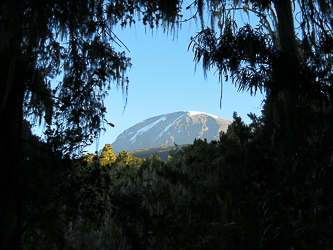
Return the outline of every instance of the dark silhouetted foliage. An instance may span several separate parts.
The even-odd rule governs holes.
[[[182,1],[98,1],[92,0],[70,1],[5,0],[0,3],[0,53],[1,57],[0,78],[0,123],[4,136],[0,142],[1,166],[0,249],[260,249],[333,249],[332,138],[333,134],[332,93],[332,0],[298,0],[194,1],[185,9],[195,9],[193,18],[199,16],[202,29],[191,41],[195,62],[202,62],[205,71],[217,66],[221,81],[229,75],[240,90],[249,90],[251,95],[262,90],[266,95],[262,116],[249,115],[253,123],[247,125],[234,112],[234,121],[225,133],[221,133],[219,141],[195,140],[192,144],[172,151],[168,161],[164,162],[155,154],[147,160],[140,160],[123,151],[116,156],[108,143],[100,153],[72,157],[75,152],[99,134],[106,110],[103,101],[112,80],[122,86],[126,93],[128,81],[124,74],[130,63],[123,52],[116,52],[112,45],[121,43],[112,31],[112,27],[117,24],[124,26],[133,24],[137,14],[144,23],[152,27],[162,24],[164,29],[179,24]],[[259,21],[253,28],[249,23],[239,29],[233,15],[237,11],[255,15]],[[23,119],[34,117],[33,123],[46,123],[45,141],[31,134],[31,124]],[[211,17],[212,22],[208,28],[204,22],[205,8]],[[64,78],[56,85],[49,80],[62,73]]]

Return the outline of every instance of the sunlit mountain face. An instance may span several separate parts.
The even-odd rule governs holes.
[[[206,138],[209,141],[214,140],[218,140],[220,131],[226,131],[228,126],[232,121],[202,112],[192,111],[180,111],[149,118],[139,123],[126,130],[118,136],[116,140],[112,145],[113,149],[115,153],[119,152],[123,150],[129,151],[143,148],[179,144],[188,144],[193,143],[194,139],[202,139]]]

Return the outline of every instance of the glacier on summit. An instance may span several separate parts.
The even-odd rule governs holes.
[[[191,116],[195,116],[200,114],[204,114],[212,117],[216,119],[220,118],[219,117],[214,115],[208,114],[204,112],[194,111],[188,111],[189,115]]]

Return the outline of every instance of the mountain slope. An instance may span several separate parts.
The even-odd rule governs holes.
[[[146,148],[137,149],[137,150],[130,151],[127,153],[135,157],[137,157],[143,159],[148,159],[151,155],[156,154],[164,161],[167,161],[168,157],[170,154],[170,150],[172,149],[176,149],[176,146],[174,145],[169,145],[165,146],[162,146]],[[181,148],[184,146],[186,146],[189,144],[177,144],[178,147]]]
[[[181,111],[149,118],[143,121],[126,130],[118,136],[116,140],[112,145],[114,152],[119,152],[123,150],[130,151],[142,148],[170,145],[179,144],[191,144],[195,138],[207,139],[208,141],[213,140],[218,140],[220,131],[226,131],[228,126],[232,122],[229,120],[201,112]]]

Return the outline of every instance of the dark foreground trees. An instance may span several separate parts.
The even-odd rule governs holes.
[[[252,209],[253,214],[247,214],[241,209],[242,204],[236,203],[242,224],[249,219],[251,226],[263,225],[255,230],[261,234],[249,238],[255,239],[253,249],[259,247],[265,249],[292,249],[331,248],[332,230],[329,229],[332,222],[332,203],[326,199],[331,196],[332,160],[332,70],[333,40],[332,17],[332,1],[319,0],[315,1],[302,1],[274,0],[272,1],[230,1],[234,4],[228,5],[229,1],[212,2],[210,6],[218,21],[217,29],[207,28],[193,38],[192,43],[196,62],[202,62],[205,70],[217,67],[222,82],[225,77],[231,77],[240,90],[247,90],[251,93],[262,90],[266,92],[265,106],[259,123],[256,118],[253,127],[259,126],[255,138],[246,138],[243,130],[235,131],[239,138],[238,146],[231,138],[221,136],[221,143],[235,148],[231,153],[227,147],[222,155],[233,168],[231,176],[239,170],[244,179],[241,186],[235,185],[242,191],[237,195],[235,190],[231,198],[238,202],[242,200]],[[247,24],[239,28],[233,16],[237,10],[247,13],[254,13],[259,19],[258,25],[253,27]],[[249,184],[258,183],[258,190],[242,189]],[[242,192],[249,192],[241,200]],[[254,203],[247,199],[252,194]],[[248,231],[244,229],[244,238]]]
[[[254,92],[264,90],[266,94],[265,107],[261,119],[254,117],[251,126],[245,126],[239,117],[235,116],[235,122],[219,142],[211,144],[200,141],[178,153],[166,165],[153,157],[139,168],[116,167],[110,174],[107,161],[100,166],[98,160],[86,168],[79,162],[72,163],[69,156],[99,133],[106,110],[102,101],[112,80],[123,87],[126,92],[127,78],[123,75],[131,63],[124,53],[117,53],[112,45],[121,43],[111,31],[115,23],[132,24],[136,13],[140,13],[143,23],[153,26],[160,20],[166,25],[176,23],[180,17],[181,1],[57,1],[18,0],[0,2],[0,57],[0,124],[4,135],[0,142],[1,162],[0,182],[1,188],[1,249],[18,249],[23,247],[45,249],[71,247],[84,248],[89,242],[79,242],[86,235],[103,237],[103,245],[118,248],[159,249],[303,249],[332,249],[332,133],[332,0],[215,1],[195,1],[189,5],[200,19],[203,29],[192,41],[196,63],[201,61],[207,71],[216,65],[222,81],[224,76],[231,77],[240,89]],[[237,27],[232,13],[237,10],[256,15],[259,20],[258,26]],[[46,141],[42,143],[30,133],[30,126],[23,120],[30,117],[46,124]],[[217,28],[206,28],[203,15],[205,7],[218,23]],[[63,79],[56,85],[49,81],[62,71]]]

